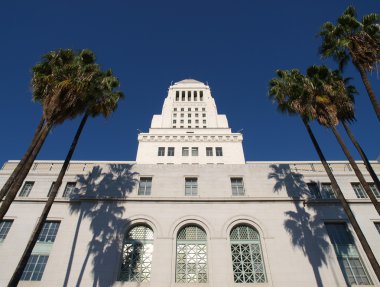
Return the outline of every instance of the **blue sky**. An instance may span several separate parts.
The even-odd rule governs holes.
[[[318,50],[320,40],[316,35],[321,25],[326,21],[333,21],[349,4],[353,4],[361,15],[373,12],[380,13],[378,1],[368,0],[354,1],[332,0],[251,1],[247,0],[223,1],[143,1],[116,0],[104,1],[0,1],[1,66],[0,73],[0,122],[2,137],[0,144],[0,164],[7,160],[21,158],[30,142],[41,113],[41,107],[31,101],[30,79],[32,66],[37,63],[44,53],[58,48],[91,49],[96,53],[98,61],[104,69],[112,68],[121,83],[121,89],[127,96],[116,111],[109,119],[99,118],[88,120],[73,159],[82,160],[134,160],[137,149],[137,129],[147,132],[153,114],[160,113],[169,84],[189,77],[209,83],[220,113],[226,114],[233,131],[243,129],[246,160],[318,160],[317,155],[300,120],[296,117],[281,115],[267,97],[267,85],[277,69],[300,68],[303,72],[312,64],[326,64],[336,68],[334,62],[319,59]],[[371,160],[380,155],[379,142],[379,125],[357,72],[349,65],[344,74],[354,78],[353,83],[361,93],[356,97],[358,122],[351,127]],[[50,134],[38,158],[47,160],[64,159],[79,122],[79,118],[58,126]],[[330,131],[313,123],[313,128],[328,160],[343,160],[344,156]],[[380,82],[376,72],[369,78],[380,100]],[[350,145],[355,158],[360,158]]]

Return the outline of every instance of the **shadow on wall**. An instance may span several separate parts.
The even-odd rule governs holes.
[[[290,198],[295,199],[294,203],[296,211],[289,211],[285,212],[285,216],[284,227],[291,237],[291,241],[294,247],[301,249],[303,253],[307,258],[313,269],[317,286],[322,287],[323,285],[319,268],[326,263],[326,254],[329,249],[329,244],[326,240],[326,231],[323,222],[320,218],[324,218],[321,213],[321,209],[316,208],[312,205],[305,206],[304,202],[298,199],[302,197],[311,198],[310,192],[303,178],[302,174],[292,171],[288,164],[270,165],[272,171],[268,176],[269,179],[274,179],[275,183],[273,191],[277,193],[284,188]]]
[[[116,269],[118,262],[114,259],[120,257],[123,237],[123,232],[129,224],[128,220],[123,218],[125,207],[118,201],[112,199],[125,198],[132,191],[136,183],[135,177],[137,173],[131,172],[132,165],[128,164],[110,164],[103,168],[96,165],[87,175],[81,175],[76,178],[80,186],[69,198],[73,200],[69,207],[72,214],[78,214],[78,220],[72,245],[70,257],[65,276],[64,286],[69,286],[69,279],[73,282],[76,280],[75,286],[82,286],[81,284],[86,267],[90,258],[92,258],[92,267],[93,281],[92,286],[98,286],[103,287],[113,285],[114,273],[108,271],[112,268],[105,268],[105,266],[115,266]],[[79,234],[81,223],[85,218],[90,222],[90,229],[92,233],[92,238],[88,245],[87,253],[82,262],[80,273],[76,279],[70,278],[73,261],[75,256],[75,250]],[[74,283],[70,283],[70,286],[74,286]],[[81,259],[75,258],[80,261]]]

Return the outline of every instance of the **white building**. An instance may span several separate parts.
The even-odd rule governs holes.
[[[154,115],[149,133],[139,133],[139,144],[136,161],[121,162],[75,161],[71,163],[57,198],[19,286],[148,286],[152,287],[197,286],[230,287],[259,286],[315,286],[380,285],[331,187],[327,176],[319,162],[245,162],[241,134],[231,132],[225,115],[219,115],[208,86],[194,80],[184,80],[171,85],[160,116]],[[62,161],[36,161],[18,195],[0,226],[0,285],[5,287],[12,274],[45,203],[48,192],[62,165]],[[378,261],[380,261],[380,218],[362,189],[348,162],[329,162],[332,169]],[[0,185],[4,183],[18,162],[8,160],[0,171]],[[380,175],[380,163],[373,161],[374,168]],[[371,179],[361,163],[361,169],[370,183]],[[378,191],[374,188],[374,193],[380,198]]]

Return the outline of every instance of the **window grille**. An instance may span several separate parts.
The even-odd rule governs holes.
[[[26,181],[28,182],[25,182],[19,195],[21,197],[28,197],[33,187],[34,183],[35,182],[30,181]]]
[[[152,178],[150,177],[141,177],[140,180],[139,186],[138,195],[149,195],[151,194]]]
[[[190,225],[183,228],[178,232],[176,245],[177,249],[176,268],[176,283],[207,283],[207,239],[205,231],[199,227],[194,225]]]
[[[192,196],[197,195],[198,186],[197,182],[197,178],[185,178],[185,195],[188,196]]]
[[[359,183],[351,183],[352,186],[357,197],[358,198],[366,198],[368,197],[363,188],[361,184]]]
[[[65,187],[64,194],[63,192],[63,197],[67,198],[68,197],[72,194],[74,194],[76,183],[77,182],[68,182]]]
[[[243,178],[231,178],[232,195],[237,195],[235,196],[244,195],[245,191],[244,190],[243,182]]]
[[[37,242],[41,242],[50,243],[54,242],[59,228],[60,222],[50,221],[46,221],[44,224],[42,229],[39,235]]]
[[[126,235],[124,240],[123,249],[121,269],[119,276],[119,281],[146,282],[150,282],[152,260],[153,252],[153,247],[154,237],[153,230],[146,226],[140,225],[132,228]]]
[[[2,242],[6,237],[13,223],[13,220],[3,220],[1,221],[0,222],[0,242]]]
[[[20,280],[27,281],[40,281],[42,277],[45,268],[49,257],[48,255],[44,255],[32,254],[29,258],[22,275]]]
[[[240,225],[231,230],[230,237],[234,278],[234,283],[263,283],[267,281],[264,263],[262,253],[260,239],[258,232],[252,227],[244,225]]]
[[[346,280],[349,285],[371,285],[372,283],[365,267],[363,264],[353,238],[345,223],[325,223],[326,228],[340,265],[341,269]]]

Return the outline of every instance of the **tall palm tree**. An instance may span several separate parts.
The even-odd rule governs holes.
[[[105,72],[101,72],[100,69],[94,80],[92,81],[88,96],[88,105],[71,145],[57,179],[54,184],[37,224],[33,231],[17,267],[13,274],[8,286],[17,286],[26,265],[34,247],[52,206],[70,162],[83,128],[89,116],[94,117],[101,115],[108,118],[117,107],[119,99],[123,98],[123,94],[120,92],[116,92],[113,90],[119,86],[119,82],[117,78],[113,76],[111,70]]]
[[[331,71],[325,66],[311,66],[307,71],[307,76],[310,81],[311,87],[310,92],[314,101],[317,114],[316,118],[319,123],[324,126],[331,129],[348,160],[356,175],[379,215],[380,215],[380,205],[370,187],[352,156],[344,141],[336,127],[338,126],[340,118],[346,121],[352,119],[354,114],[353,109],[353,101],[352,103],[353,93],[356,91],[354,87],[349,85],[340,75],[338,71]]]
[[[331,57],[338,62],[341,69],[350,59],[359,72],[373,106],[378,119],[380,121],[380,106],[368,79],[367,72],[371,71],[378,67],[376,65],[380,58],[380,14],[373,13],[363,16],[361,20],[357,19],[356,11],[353,6],[349,6],[337,20],[336,24],[329,22],[324,23],[319,34],[322,38],[322,43],[320,48],[320,52],[323,57]]]
[[[62,50],[53,51],[43,56],[42,61],[33,67],[32,87],[33,91],[33,100],[41,104],[43,108],[43,115],[32,142],[26,153],[0,192],[0,196],[6,196],[0,208],[0,221],[4,217],[28,173],[48,134],[53,127],[68,119],[74,118],[85,111],[86,107],[86,95],[96,74],[99,69],[95,62],[95,58],[92,52],[88,50],[84,50],[77,52],[70,49],[60,49]]]
[[[297,70],[277,70],[277,77],[272,79],[269,83],[269,96],[278,106],[279,111],[291,115],[298,114],[301,118],[326,172],[331,182],[333,188],[356,234],[371,265],[379,281],[380,279],[380,267],[367,240],[362,231],[334,176],[314,135],[308,122],[315,119],[318,117],[316,106],[314,102],[315,98],[312,92],[313,88],[313,83],[306,77]]]

